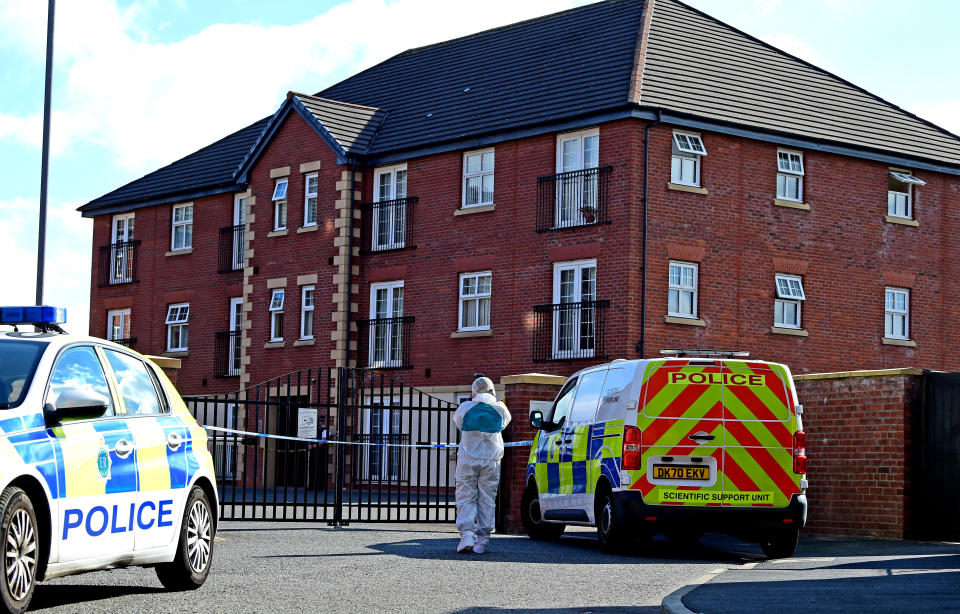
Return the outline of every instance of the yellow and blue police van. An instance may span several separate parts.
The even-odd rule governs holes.
[[[135,351],[109,341],[64,333],[65,309],[46,307],[0,307],[0,334],[0,536],[3,552],[0,592],[5,612],[24,612],[30,604],[36,582],[80,572],[126,566],[153,566],[163,586],[178,591],[202,586],[210,570],[218,510],[213,461],[207,449],[207,438],[162,370]]]
[[[596,526],[601,546],[613,551],[634,539],[661,533],[674,543],[691,545],[706,532],[724,533],[760,544],[768,558],[792,557],[807,513],[806,449],[799,402],[788,366],[746,358],[742,352],[675,350],[658,359],[620,360],[584,369],[570,376],[547,412],[532,410],[529,422],[538,430],[529,454],[526,486],[522,500],[522,521],[529,536],[535,539],[557,539],[568,525]]]

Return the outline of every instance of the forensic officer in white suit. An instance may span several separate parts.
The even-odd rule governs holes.
[[[457,549],[459,553],[473,552],[479,554],[485,552],[495,522],[495,501],[504,449],[501,431],[510,423],[511,415],[506,406],[496,399],[493,382],[488,378],[480,376],[474,381],[472,387],[473,400],[461,403],[454,415],[454,422],[462,433],[457,455],[456,484],[457,527],[461,537]]]

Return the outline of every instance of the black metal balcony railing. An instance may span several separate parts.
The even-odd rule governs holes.
[[[550,230],[611,222],[608,216],[608,189],[612,166],[604,166],[538,177],[537,224],[537,231],[542,232]]]
[[[214,358],[215,377],[233,377],[241,375],[241,331],[224,331],[215,333]]]
[[[387,444],[385,445],[362,445],[353,447],[358,451],[358,457],[356,464],[356,479],[363,482],[404,483],[410,481],[410,473],[406,453],[402,452],[403,448],[397,446],[410,444],[410,435],[403,433],[362,433],[353,435],[353,441],[363,444]]]
[[[361,204],[362,216],[362,230],[361,249],[366,252],[375,252],[415,247],[413,240],[414,216],[414,205],[419,201],[416,196],[392,200]]]
[[[137,343],[137,338],[130,337],[130,338],[111,339],[112,342],[119,344],[132,349]]]
[[[607,358],[605,344],[605,313],[609,305],[609,300],[600,300],[554,304],[539,305],[534,307],[535,320],[533,358],[535,362],[592,358],[599,359]]]
[[[98,286],[104,286],[131,283],[139,281],[137,274],[138,249],[140,244],[140,240],[132,240],[99,247]]]
[[[360,320],[356,322],[358,327],[358,367],[365,369],[384,369],[407,368],[413,367],[410,361],[410,349],[414,316],[401,316],[401,317]]]
[[[226,273],[243,269],[244,259],[245,224],[232,226],[221,228],[219,232],[218,261],[218,273]]]

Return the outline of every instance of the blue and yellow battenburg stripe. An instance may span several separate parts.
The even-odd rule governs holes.
[[[622,439],[624,424],[622,419],[586,425],[566,427],[555,433],[538,432],[528,460],[527,477],[535,477],[539,493],[570,494],[593,493],[600,477],[605,476],[611,484],[619,485]],[[566,440],[572,440],[573,444],[564,446],[557,443]]]

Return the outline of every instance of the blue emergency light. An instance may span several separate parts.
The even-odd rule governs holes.
[[[25,324],[48,325],[56,325],[66,323],[66,308],[47,306],[6,306],[0,308],[0,324],[16,325]]]

